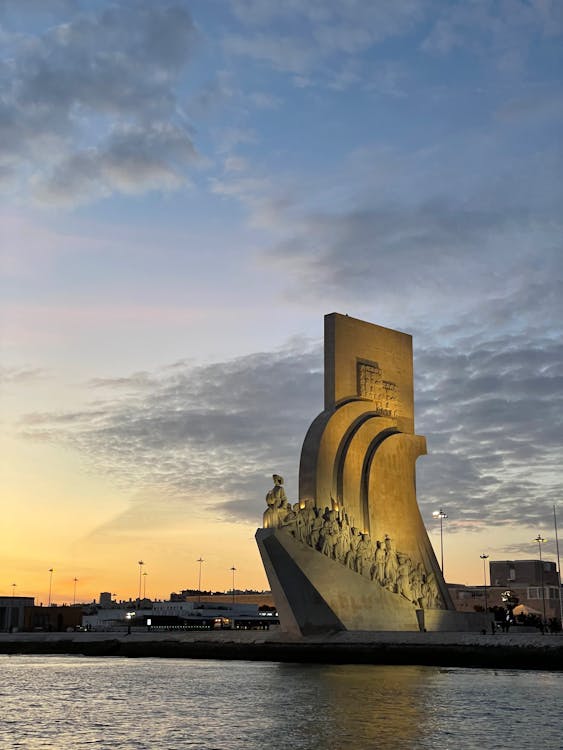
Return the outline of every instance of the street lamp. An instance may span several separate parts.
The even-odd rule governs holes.
[[[146,599],[146,577],[148,574],[147,572],[143,572],[143,599]]]
[[[543,617],[544,625],[547,621],[546,612],[545,591],[543,575],[543,565],[541,549],[541,544],[546,542],[547,540],[540,535],[542,534],[538,534],[538,536],[532,541],[537,542],[540,560],[540,582],[542,593],[543,613]]]
[[[201,580],[202,568],[202,564],[204,561],[202,557],[200,556],[197,561],[199,564],[198,586],[198,603],[201,602]]]
[[[141,560],[138,561],[139,569],[139,584],[138,593],[137,608],[140,608],[141,595],[142,577],[142,567],[145,563]]]
[[[73,597],[73,606],[77,605],[76,604],[76,586],[78,580],[80,580],[76,577],[74,577],[73,582],[74,580]]]
[[[485,614],[488,610],[487,597],[487,589],[486,568],[486,564],[485,562],[490,556],[484,553],[479,556],[483,561],[484,588],[485,611]]]
[[[230,569],[232,572],[232,599],[233,605],[235,602],[235,577],[236,567],[233,565]]]
[[[558,583],[560,611],[560,621],[563,626],[563,595],[561,581],[561,563],[559,549],[559,542],[557,525],[556,508],[555,504],[553,505],[554,525],[554,529],[556,545],[557,562],[558,570]]]
[[[54,569],[50,567],[49,571],[50,575],[49,582],[48,605],[49,607],[51,604],[52,582],[52,581]]]
[[[135,616],[135,612],[127,612],[126,614],[127,628],[127,634],[130,635],[131,633],[131,626],[132,620]]]
[[[12,588],[12,598],[14,598],[16,585],[18,584],[14,583],[13,583],[11,584]]]
[[[440,535],[441,557],[441,567],[442,577],[444,574],[444,565],[443,542],[443,520],[448,518],[447,514],[446,514],[441,507],[439,511],[434,511],[432,515],[436,518],[440,518]]]

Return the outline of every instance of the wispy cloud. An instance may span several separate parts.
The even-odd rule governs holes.
[[[220,515],[251,519],[261,512],[261,497],[272,473],[278,471],[295,474],[301,438],[322,401],[321,357],[318,348],[297,349],[293,346],[275,352],[254,355],[203,367],[176,366],[152,374],[136,373],[127,378],[92,380],[92,387],[106,396],[83,411],[28,414],[21,422],[22,434],[33,439],[65,444],[83,454],[94,470],[112,474],[121,486],[139,490],[158,489],[162,503],[198,500],[201,510],[211,509]]]
[[[22,420],[21,431],[26,437],[60,443],[81,453],[94,470],[109,475],[140,497],[151,496],[152,510],[143,515],[147,523],[156,523],[160,507],[166,507],[167,517],[192,504],[207,517],[256,520],[260,517],[264,492],[274,471],[287,475],[290,494],[295,495],[300,446],[310,422],[322,408],[321,347],[296,343],[283,349],[196,368],[180,363],[153,373],[136,373],[128,377],[91,381],[101,398],[80,412],[29,414]],[[448,348],[438,341],[419,349],[415,360],[416,376],[417,431],[428,436],[429,456],[419,460],[418,498],[427,517],[438,503],[447,505],[452,531],[478,530],[486,524],[535,525],[545,521],[551,504],[558,499],[560,446],[563,429],[563,346],[550,337],[532,342],[521,336],[498,336]]]
[[[28,366],[0,366],[0,383],[7,384],[24,384],[36,382],[39,379],[43,379],[48,376],[45,370],[41,368]]]
[[[322,81],[330,87],[340,89],[360,83],[365,78],[352,68],[360,56],[387,39],[408,34],[425,18],[428,3],[403,0],[389,4],[357,2],[353,0],[348,2],[319,1],[278,3],[269,1],[237,0],[229,6],[241,23],[240,32],[230,31],[225,35],[224,46],[228,53],[270,65],[276,70],[294,75],[294,84],[299,87],[305,82]]]
[[[43,31],[7,33],[6,54],[0,68],[0,82],[3,92],[0,115],[2,121],[0,160],[6,177],[32,178],[37,197],[48,203],[71,203],[114,192],[134,193],[152,189],[171,189],[185,183],[188,172],[197,155],[191,130],[177,93],[177,87],[190,61],[197,42],[197,32],[184,1],[155,6],[144,3],[133,6],[125,0],[82,12],[77,5],[49,6],[57,19],[43,20]],[[26,11],[40,13],[40,9],[29,6]],[[13,23],[13,12],[5,17]]]

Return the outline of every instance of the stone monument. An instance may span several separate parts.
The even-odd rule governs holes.
[[[280,475],[273,474],[274,487],[266,494],[266,512],[256,538],[284,631],[298,635],[341,630],[477,630],[483,627],[482,617],[456,613],[422,520],[416,500],[415,460],[426,452],[426,439],[414,433],[414,412],[412,336],[336,313],[325,316],[325,409],[312,423],[303,443],[299,474],[299,502],[288,502]]]

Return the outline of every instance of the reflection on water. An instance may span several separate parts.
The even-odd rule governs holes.
[[[304,688],[308,693],[308,705],[314,706],[313,718],[318,720],[309,729],[312,742],[311,747],[322,747],[327,740],[334,747],[344,747],[338,740],[348,744],[353,737],[360,737],[365,747],[390,746],[393,741],[400,747],[413,747],[424,714],[420,699],[428,673],[427,669],[412,667],[396,667],[390,666],[372,667],[340,666],[309,667],[308,679],[304,682]],[[280,666],[282,677],[290,671],[295,685],[300,685],[303,665]],[[305,720],[303,728],[308,727]]]
[[[239,750],[263,750],[336,750],[461,748],[465,750],[515,747],[560,750],[560,724],[563,676],[558,673],[451,669],[393,666],[343,666],[185,660],[66,657],[0,656],[0,749],[83,750],[94,748],[117,750]]]

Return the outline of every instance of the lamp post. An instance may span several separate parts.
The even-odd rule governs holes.
[[[448,518],[447,514],[446,514],[441,507],[439,511],[434,511],[432,515],[436,518],[440,518],[440,536],[441,558],[441,567],[442,577],[444,574],[444,565],[443,542],[443,520]]]
[[[52,582],[52,581],[54,569],[50,567],[49,571],[50,575],[49,582],[48,605],[49,607],[51,604]]]
[[[15,583],[13,583],[11,584],[12,588],[12,598],[14,598],[15,594],[15,589],[17,584]]]
[[[232,599],[233,605],[235,602],[235,577],[236,567],[233,565],[230,569],[232,572]]]
[[[489,558],[488,554],[483,553],[479,556],[483,561],[484,588],[485,611],[485,614],[488,610],[487,597],[487,588],[486,569],[486,565],[485,561]]]
[[[73,606],[77,605],[76,604],[76,585],[79,579],[76,577],[74,577],[73,582],[74,582],[73,595]]]
[[[200,556],[197,561],[199,564],[198,585],[198,603],[202,602],[201,601],[201,580],[202,568],[202,564],[204,561],[202,557]]]
[[[135,612],[127,612],[126,614],[127,630],[127,634],[130,635],[131,633],[131,628],[132,620],[135,616]]]
[[[540,582],[542,593],[543,613],[543,617],[544,625],[547,621],[546,614],[545,589],[544,586],[543,569],[543,565],[541,548],[541,544],[546,542],[547,540],[540,535],[542,534],[538,534],[538,536],[532,541],[537,542],[540,560]]]
[[[557,524],[556,507],[554,503],[553,507],[554,523],[554,528],[556,545],[556,549],[558,569],[558,583],[560,611],[560,621],[563,628],[563,595],[561,583],[561,565],[559,548],[559,544]]]
[[[138,561],[139,569],[139,584],[138,591],[137,608],[140,608],[141,595],[142,577],[142,567],[145,563],[141,560]]]
[[[147,572],[143,572],[143,599],[146,599],[146,578],[148,574]]]

